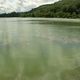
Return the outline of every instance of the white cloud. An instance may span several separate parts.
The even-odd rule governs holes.
[[[43,4],[51,3],[59,0],[0,0],[0,13],[6,12],[6,13],[14,11],[27,11],[33,8]]]

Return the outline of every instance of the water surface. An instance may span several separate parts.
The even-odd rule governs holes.
[[[49,18],[0,18],[0,80],[80,80],[80,20],[78,19],[59,19],[53,18],[55,19]]]

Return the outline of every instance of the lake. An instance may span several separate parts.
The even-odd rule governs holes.
[[[50,18],[0,18],[0,80],[80,80],[80,20],[78,19],[68,19]]]

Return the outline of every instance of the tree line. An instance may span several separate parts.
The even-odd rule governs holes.
[[[52,4],[49,4],[37,7],[38,8],[35,8],[28,12],[24,12],[18,13],[14,12],[6,14],[7,13],[1,14],[0,13],[0,17],[50,17],[63,18],[80,18],[80,0],[61,0],[57,2]]]

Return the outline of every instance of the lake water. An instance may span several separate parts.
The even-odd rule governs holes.
[[[0,18],[0,80],[80,80],[80,20],[78,19],[67,19],[45,18]]]

